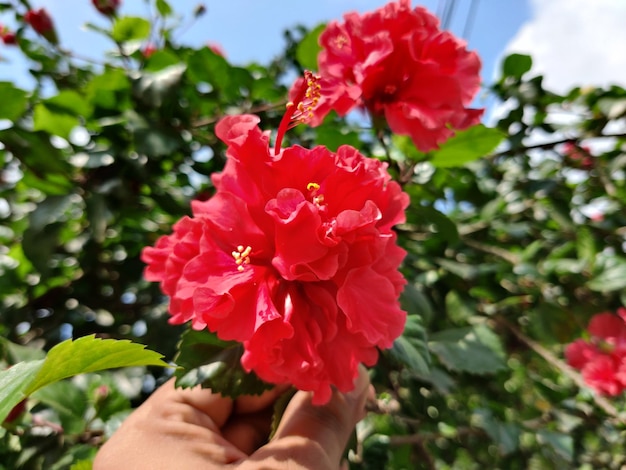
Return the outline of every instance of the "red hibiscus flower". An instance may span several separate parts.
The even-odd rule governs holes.
[[[121,3],[121,0],[92,0],[93,6],[101,13],[106,16],[115,16],[119,7]]]
[[[159,239],[156,246],[144,249],[141,259],[148,264],[145,275],[148,280],[161,282],[162,291],[170,297],[171,322],[177,324],[190,321],[195,329],[207,328],[223,339],[241,341],[244,347],[242,367],[271,383],[290,383],[300,389],[314,392],[314,403],[323,404],[331,397],[331,384],[344,392],[352,389],[359,362],[372,366],[377,358],[377,348],[389,348],[403,329],[406,313],[400,309],[398,298],[406,282],[397,269],[406,253],[397,244],[393,226],[403,221],[409,198],[389,176],[384,163],[365,157],[352,147],[342,145],[335,154],[324,147],[309,149],[296,146],[272,151],[269,146],[269,133],[259,130],[257,116],[243,115],[225,117],[216,126],[216,135],[228,145],[227,162],[222,173],[212,176],[217,193],[208,201],[192,201],[193,217],[185,217],[176,224],[172,234]],[[285,121],[305,108],[299,102],[290,106]],[[281,124],[277,140],[278,148],[287,126]],[[302,97],[312,98],[308,90]]]
[[[0,40],[6,45],[13,45],[17,44],[17,38],[15,33],[11,31],[6,27],[2,25],[0,25]]]
[[[344,22],[330,22],[319,38],[322,49],[318,57],[319,72],[322,77],[322,96],[311,124],[318,125],[331,109],[343,116],[356,107],[367,110],[372,117],[374,125],[378,128],[384,120],[394,133],[410,136],[417,148],[423,151],[433,150],[454,134],[455,129],[464,129],[479,122],[483,110],[467,109],[480,86],[479,74],[481,63],[476,53],[467,51],[465,43],[446,31],[440,31],[437,18],[422,7],[411,9],[409,0],[399,0],[367,14],[349,13],[344,16]]]
[[[585,381],[590,387],[603,394],[617,395],[626,389],[626,312],[625,308],[619,308],[616,315],[609,312],[604,312],[593,316],[588,327],[588,331],[591,337],[589,341],[580,339],[568,345],[565,350],[565,355],[568,363],[573,367],[580,370]]]
[[[146,59],[153,55],[157,50],[157,48],[154,44],[150,43],[149,43],[142,49],[141,53]]]
[[[24,19],[36,32],[46,38],[50,42],[54,44],[58,44],[58,38],[51,18],[48,13],[43,7],[37,10],[30,10],[25,14]]]

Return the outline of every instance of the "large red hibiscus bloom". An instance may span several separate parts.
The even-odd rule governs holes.
[[[321,52],[318,57],[319,73],[322,78],[322,95],[311,125],[318,125],[331,109],[343,116],[356,107],[364,108],[370,113],[376,126],[385,121],[394,133],[410,136],[417,148],[423,151],[435,149],[454,134],[454,130],[464,129],[479,122],[483,110],[467,109],[480,87],[480,61],[476,53],[468,51],[464,42],[448,32],[440,30],[438,19],[421,6],[411,10],[410,0],[389,3],[380,9],[362,15],[355,13],[345,14],[343,22],[330,22],[320,37]]]
[[[195,329],[207,328],[223,339],[241,341],[244,347],[242,367],[271,383],[290,383],[303,390],[314,391],[314,403],[324,403],[330,398],[332,385],[343,391],[351,390],[359,363],[373,365],[377,358],[377,348],[388,348],[402,332],[406,315],[399,307],[398,297],[406,282],[397,269],[406,253],[397,244],[393,226],[403,221],[408,197],[387,173],[384,163],[364,157],[351,147],[342,145],[335,153],[322,146],[308,149],[296,146],[272,152],[269,147],[269,135],[259,130],[257,117],[249,115],[224,117],[216,127],[216,135],[228,145],[227,162],[222,173],[212,176],[217,192],[207,201],[192,203],[193,217],[182,218],[175,226],[172,234],[159,239],[156,245],[143,250],[142,258],[147,264],[146,279],[161,282],[162,291],[170,297],[171,323],[191,322]]]

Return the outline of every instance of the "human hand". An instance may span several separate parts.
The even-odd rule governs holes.
[[[362,367],[353,391],[345,394],[335,391],[329,403],[323,406],[312,406],[310,393],[299,391],[292,398],[271,441],[265,444],[270,428],[272,404],[284,390],[274,389],[259,396],[246,396],[233,400],[199,387],[188,389],[175,388],[172,380],[162,386],[124,421],[121,427],[102,447],[94,462],[94,470],[148,469],[152,470],[221,469],[225,468],[254,469],[337,469],[350,435],[356,424],[364,415],[364,405],[371,388],[366,370]]]

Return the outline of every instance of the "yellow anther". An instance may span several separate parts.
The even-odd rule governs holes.
[[[245,247],[242,245],[237,245],[236,251],[232,251],[231,254],[233,257],[237,266],[238,271],[242,272],[244,269],[244,265],[250,264],[250,260],[249,255],[251,254],[252,250],[250,246]]]
[[[307,191],[316,191],[320,189],[320,185],[316,183],[312,182],[311,182],[307,184]]]

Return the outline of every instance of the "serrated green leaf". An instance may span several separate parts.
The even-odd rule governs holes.
[[[393,345],[389,352],[395,359],[407,366],[409,370],[420,375],[429,375],[429,367],[430,357],[428,349],[425,329],[422,324],[422,319],[417,315],[408,315],[405,327],[403,334],[395,340]]]
[[[53,347],[48,353],[43,365],[25,391],[27,395],[51,383],[80,374],[114,368],[138,366],[152,366],[169,367],[168,363],[162,362],[162,354],[146,349],[144,345],[133,343],[127,340],[100,339],[91,335],[72,340],[67,340]]]
[[[480,326],[445,330],[431,335],[428,345],[431,353],[437,356],[440,361],[449,369],[476,374],[493,374],[506,368],[503,350],[499,337],[486,327]]]
[[[24,390],[35,375],[43,366],[44,360],[38,360],[19,363],[6,370],[0,372],[0,423],[2,423],[14,407],[22,400],[26,397]]]
[[[310,31],[308,33],[299,43],[296,50],[296,58],[302,67],[309,70],[317,70],[318,66],[317,59],[318,55],[322,48],[319,44],[319,37],[322,31],[326,28],[326,24],[320,24]]]
[[[177,386],[186,388],[195,386],[199,384],[214,391],[233,398],[242,395],[257,395],[272,387],[258,378],[255,374],[244,371],[240,363],[243,348],[240,343],[222,341],[214,334],[206,330],[197,331],[191,329],[182,334],[178,349],[178,354],[174,361],[181,367],[175,372]]]
[[[502,68],[502,72],[503,76],[508,77],[513,77],[519,79],[527,72],[531,69],[532,65],[532,59],[530,56],[521,54],[512,54],[507,56],[503,62]]]
[[[0,95],[2,98],[2,103],[0,106],[0,119],[6,119],[12,121],[17,120],[25,111],[28,103],[27,92],[17,88],[11,82],[0,82]]]
[[[144,18],[138,17],[125,16],[116,20],[113,26],[112,33],[112,38],[116,41],[120,43],[133,40],[140,40],[148,38],[151,27],[150,22]]]
[[[493,151],[504,138],[504,134],[499,129],[493,128],[489,128],[481,124],[479,124],[466,130],[457,132],[454,136],[444,143],[437,151],[433,152],[431,162],[435,167],[457,167],[487,155]]]

